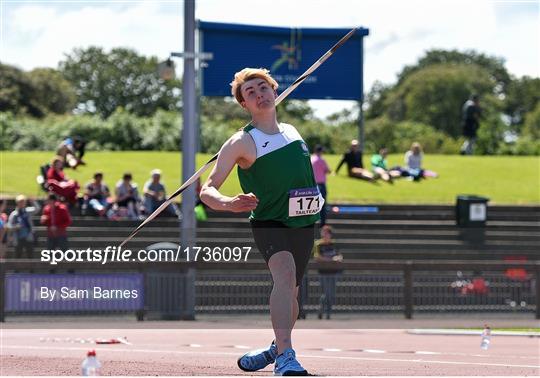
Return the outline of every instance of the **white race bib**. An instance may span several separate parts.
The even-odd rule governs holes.
[[[310,188],[294,189],[289,191],[289,217],[311,215],[319,213],[324,205],[324,200],[317,187]]]

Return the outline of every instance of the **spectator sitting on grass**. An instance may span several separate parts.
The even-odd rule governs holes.
[[[86,165],[82,158],[85,152],[85,144],[86,144],[82,138],[77,136],[72,137],[74,138],[69,137],[63,140],[60,144],[57,149],[57,155],[63,158],[64,166],[75,169],[79,165]]]
[[[119,211],[120,214],[123,214],[123,211],[117,208],[126,208],[127,210],[126,215],[131,219],[139,219],[139,213],[138,208],[140,201],[137,185],[136,183],[132,183],[132,174],[128,172],[123,175],[123,179],[118,181],[115,187],[115,193],[116,197],[115,202],[116,208],[114,209]]]
[[[110,192],[108,187],[103,181],[103,173],[97,172],[93,176],[94,180],[88,183],[85,188],[85,192],[83,209],[90,207],[95,213],[101,216],[105,215],[110,205],[108,200],[110,196]]]
[[[374,154],[371,158],[372,169],[375,174],[380,177],[385,181],[391,183],[393,179],[401,176],[401,172],[396,169],[387,169],[387,163],[386,159],[388,151],[385,147],[380,149],[378,154]]]
[[[59,249],[63,251],[68,250],[67,228],[72,222],[70,214],[66,205],[57,200],[56,194],[51,193],[48,197],[47,205],[43,208],[43,213],[41,217],[41,224],[47,226],[47,246],[48,250]]]
[[[52,164],[47,173],[47,186],[49,191],[51,191],[59,196],[64,197],[68,202],[72,204],[76,203],[77,199],[77,193],[80,187],[77,181],[71,180],[66,177],[63,171],[63,160],[61,156],[57,156],[53,159]]]
[[[151,170],[151,179],[146,182],[143,189],[144,195],[144,205],[147,216],[148,215],[154,212],[159,206],[165,202],[166,198],[166,193],[165,186],[160,182],[161,176],[161,170],[157,169]],[[171,203],[166,210],[169,214],[179,217],[180,215],[180,211],[174,203]]]
[[[366,169],[364,169],[362,159],[362,152],[358,148],[358,140],[352,140],[349,151],[344,154],[342,159],[338,165],[335,171],[336,175],[338,173],[342,165],[346,162],[349,177],[352,177],[366,180],[371,181],[374,179],[374,175]]]
[[[438,177],[438,173],[428,170],[422,169],[422,161],[423,155],[421,146],[418,142],[414,142],[411,146],[410,150],[405,153],[405,167],[402,172],[402,176],[406,176],[411,177],[416,181],[421,178],[432,177]]]

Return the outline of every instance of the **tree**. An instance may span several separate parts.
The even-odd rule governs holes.
[[[446,134],[436,130],[431,126],[417,122],[408,121],[398,122],[392,121],[384,116],[378,118],[366,121],[366,138],[365,151],[377,152],[381,147],[385,147],[392,153],[403,153],[408,150],[413,142],[419,142],[426,153],[454,153],[459,150],[459,142],[451,138]]]
[[[64,114],[73,110],[76,103],[76,96],[75,91],[71,84],[66,80],[63,77],[57,70],[49,68],[38,68],[29,72],[28,75],[33,85],[35,91],[34,95],[37,102],[51,112],[58,114]]]
[[[495,155],[499,153],[504,144],[504,135],[507,128],[501,118],[501,112],[491,112],[484,115],[477,134],[477,143],[475,149],[475,153],[482,155]]]
[[[239,105],[233,97],[202,97],[201,102],[201,114],[218,120],[248,119],[249,115],[248,112]],[[280,119],[286,117],[290,120],[299,119],[303,120],[314,119],[314,111],[309,105],[307,101],[303,100],[286,99],[281,102],[277,109]]]
[[[481,67],[488,74],[490,78],[495,84],[493,88],[493,94],[498,94],[505,93],[508,85],[511,81],[510,75],[504,65],[504,59],[490,56],[470,50],[463,52],[456,50],[441,50],[435,49],[427,52],[425,56],[420,59],[416,65],[406,66],[398,76],[398,85],[404,82],[409,76],[422,69],[434,65],[444,64],[449,65],[475,65]]]
[[[40,118],[45,116],[49,113],[64,114],[72,110],[75,104],[75,93],[73,88],[69,82],[64,79],[60,73],[53,69],[47,68],[39,68],[29,72],[25,72],[15,67],[7,65],[0,64],[0,111],[8,111],[14,114],[26,114],[31,116]]]
[[[233,120],[248,120],[248,112],[242,109],[239,105],[232,97],[201,97],[201,116],[220,122],[227,122]]]
[[[540,103],[537,103],[534,109],[526,114],[524,123],[521,134],[511,152],[518,155],[533,155],[540,156]]]
[[[124,48],[114,48],[108,54],[99,47],[90,47],[85,49],[76,49],[59,64],[60,70],[66,79],[72,83],[78,96],[79,108],[82,112],[96,113],[105,118],[111,115],[119,106],[132,114],[140,116],[148,116],[154,114],[157,109],[172,110],[177,109],[180,101],[180,80],[163,81],[159,76],[157,70],[158,62],[156,57],[149,58],[139,55],[135,51]]]
[[[525,119],[522,135],[529,136],[534,139],[539,140],[540,138],[540,102],[538,102],[533,110],[532,110],[526,114]]]
[[[13,66],[5,65],[0,63],[0,112],[5,112],[9,111],[15,114],[27,114],[36,117],[44,117],[47,108],[38,102],[35,95],[35,88],[29,77],[21,70]]]
[[[427,124],[453,137],[461,136],[461,111],[463,103],[472,93],[476,93],[485,98],[491,94],[495,85],[486,71],[481,67],[474,65],[459,65],[439,64],[425,67],[416,71],[408,76],[388,97],[385,103],[388,114],[392,120],[397,121],[409,120]],[[486,112],[492,112],[493,101],[484,101],[484,108]]]
[[[121,108],[118,108],[106,121],[103,133],[107,142],[103,144],[105,148],[111,150],[141,150],[142,148],[143,136],[149,126],[150,118],[136,117],[135,115],[125,111]]]
[[[278,108],[278,112],[280,116],[280,118],[284,118],[284,121],[294,123],[294,120],[314,120],[314,112],[306,100],[290,99],[284,99]]]
[[[375,81],[372,87],[368,93],[365,98],[365,102],[367,106],[367,110],[365,114],[365,119],[374,119],[380,117],[384,114],[386,110],[385,106],[385,102],[391,92],[395,87],[391,85],[386,85],[379,81]]]
[[[357,102],[350,108],[345,108],[335,113],[328,115],[325,119],[325,123],[333,126],[337,126],[345,124],[349,124],[358,127],[358,123],[359,107]]]
[[[540,102],[540,79],[526,76],[518,79],[512,80],[508,87],[505,102],[504,111],[510,116],[513,127],[519,132],[524,122],[526,113],[531,112]]]

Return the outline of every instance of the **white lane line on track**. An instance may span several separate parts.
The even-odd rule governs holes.
[[[234,348],[239,349],[251,349],[251,347],[250,346],[240,345],[233,345]]]
[[[450,329],[411,329],[405,331],[410,334],[421,335],[481,335],[483,331],[481,330]],[[540,337],[540,333],[536,332],[526,332],[504,331],[492,331],[491,334],[493,336],[510,336],[533,337]]]
[[[329,352],[341,352],[342,350],[343,349],[335,348],[323,348],[322,351]]]
[[[308,358],[333,359],[353,360],[366,361],[374,361],[397,362],[411,362],[429,364],[440,364],[463,365],[474,365],[489,366],[512,367],[516,367],[529,368],[540,369],[540,365],[519,365],[511,364],[489,363],[464,362],[456,361],[440,361],[434,360],[412,359],[402,359],[380,358],[366,358],[358,357],[336,356],[307,355],[306,355],[300,354],[297,357]]]
[[[199,348],[203,347],[202,346],[201,344],[188,344],[188,347]]]
[[[413,353],[417,354],[426,355],[438,355],[443,354],[439,352],[423,351],[416,351]]]
[[[540,365],[529,365],[509,364],[481,362],[451,361],[424,360],[422,359],[403,359],[381,358],[370,358],[342,356],[312,355],[299,354],[298,357],[306,358],[329,359],[334,359],[354,361],[373,361],[396,362],[407,362],[427,364],[471,365],[478,366],[491,366],[506,367],[527,368],[540,369]],[[135,352],[144,353],[192,355],[214,355],[237,356],[237,353],[223,352],[191,351],[179,351],[163,350],[147,349],[103,348],[98,347],[94,348],[97,352],[114,352],[131,353]],[[2,349],[42,350],[77,351],[87,351],[87,348],[77,347],[62,347],[14,345],[2,345]]]
[[[368,353],[375,353],[382,354],[387,353],[387,352],[383,350],[373,349],[363,349],[360,351]]]

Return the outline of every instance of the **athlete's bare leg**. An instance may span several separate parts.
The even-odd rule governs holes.
[[[282,353],[285,349],[292,348],[291,333],[297,317],[299,309],[297,298],[298,288],[296,285],[296,269],[294,259],[291,253],[286,251],[281,251],[271,256],[268,265],[271,272],[274,284],[270,297],[270,312],[278,353]]]

